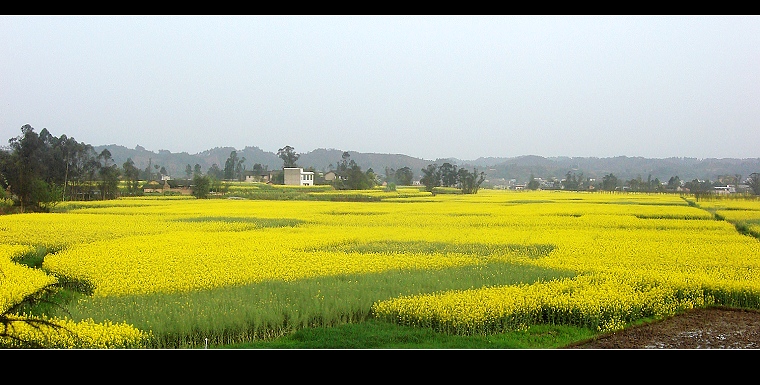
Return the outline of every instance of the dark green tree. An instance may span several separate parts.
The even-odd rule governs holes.
[[[206,175],[213,179],[220,180],[224,179],[224,174],[223,170],[219,168],[219,167],[215,162],[209,169]]]
[[[333,181],[333,187],[339,190],[353,190],[368,189],[374,187],[375,181],[374,171],[370,174],[362,171],[360,166],[352,159],[350,159],[350,152],[343,152],[341,161],[338,164],[336,171],[336,177]]]
[[[131,196],[138,195],[140,170],[136,167],[132,159],[128,158],[123,165],[123,172],[124,178],[126,182],[126,186],[127,194]]]
[[[457,166],[452,164],[448,162],[444,162],[439,168],[439,170],[441,181],[441,185],[447,187],[452,187],[457,185],[459,181],[458,178],[458,173]]]
[[[280,148],[277,153],[278,157],[283,160],[283,167],[286,168],[298,167],[296,163],[300,155],[295,152],[293,147],[287,145],[283,148]]]
[[[536,190],[540,187],[540,183],[536,180],[533,174],[531,174],[529,183],[527,184],[527,188],[530,190]]]
[[[677,188],[681,187],[681,181],[679,177],[677,176],[673,176],[668,180],[667,185],[667,189],[671,191],[675,191]]]
[[[569,171],[565,174],[565,179],[561,181],[563,189],[567,190],[576,191],[580,189],[581,185],[582,177],[582,172],[579,176]]]
[[[412,171],[409,167],[405,166],[395,171],[395,180],[397,185],[406,186],[412,185],[413,175]]]
[[[98,155],[91,145],[77,142],[63,134],[59,139],[44,128],[38,136],[30,125],[24,125],[20,136],[10,139],[10,152],[3,151],[0,160],[0,187],[7,188],[16,196],[22,211],[31,210],[47,211],[60,200],[75,199],[90,199],[105,192],[115,192],[114,176],[118,185],[118,168],[114,166],[110,151],[105,149]],[[104,197],[115,197],[116,194],[109,193]]]
[[[2,152],[0,159],[0,187],[7,189],[17,197],[21,212],[30,211],[46,211],[63,198],[63,190],[54,178],[50,170],[55,168],[52,146],[57,145],[58,139],[54,137],[44,128],[39,136],[29,124],[21,126],[21,135],[9,140],[10,152]],[[56,168],[61,169],[61,164]]]
[[[101,199],[115,199],[118,195],[118,187],[120,174],[120,170],[116,164],[113,164],[113,160],[110,151],[104,148],[98,156],[102,163],[98,173],[100,177],[100,181],[98,185],[101,195]]]
[[[478,174],[476,167],[471,172],[461,167],[458,171],[458,177],[461,188],[462,194],[476,194],[479,189],[481,184],[485,181],[485,175],[483,171]]]
[[[199,199],[207,199],[211,190],[211,179],[207,176],[196,174],[193,179],[192,195]]]
[[[235,150],[233,150],[230,154],[228,158],[225,163],[224,172],[224,180],[243,180],[242,176],[244,171],[244,167],[245,157],[239,158]]]
[[[432,192],[435,187],[441,186],[441,174],[437,165],[438,164],[430,164],[425,168],[421,169],[422,173],[422,176],[419,182],[425,186],[426,191]]]
[[[614,174],[610,173],[603,177],[601,189],[607,191],[614,191],[617,187],[618,181],[617,177]]]

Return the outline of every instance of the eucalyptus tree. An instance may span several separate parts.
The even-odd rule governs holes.
[[[430,164],[425,168],[421,169],[423,175],[420,181],[425,187],[427,191],[432,192],[435,187],[441,186],[441,174],[437,164]]]
[[[461,167],[458,171],[458,177],[462,193],[465,194],[476,194],[481,186],[485,179],[485,173],[483,172],[478,173],[476,168],[471,172]]]
[[[127,158],[123,165],[123,173],[126,183],[126,187],[128,195],[138,195],[138,187],[140,170],[136,166],[131,158]]]
[[[458,185],[458,173],[457,166],[452,164],[448,162],[444,162],[439,168],[439,170],[441,177],[441,182],[442,186],[448,187],[452,187]]]
[[[409,167],[405,166],[395,171],[395,179],[398,185],[411,185],[413,178],[413,172]]]
[[[296,163],[300,156],[299,154],[295,152],[294,148],[288,145],[284,147],[279,149],[276,155],[283,160],[283,167],[285,168],[298,167]]]

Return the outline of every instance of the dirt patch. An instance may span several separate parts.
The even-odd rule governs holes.
[[[617,332],[600,336],[588,341],[578,343],[565,347],[565,349],[760,349],[760,311],[752,310],[724,308],[709,308],[705,309],[693,309],[673,317],[636,326]]]

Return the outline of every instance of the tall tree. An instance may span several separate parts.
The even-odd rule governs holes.
[[[602,180],[602,190],[609,191],[613,191],[617,188],[618,181],[617,177],[614,174],[610,173],[606,175],[605,175]]]
[[[299,154],[295,152],[293,147],[287,145],[283,148],[280,148],[277,153],[278,157],[280,157],[283,161],[283,167],[285,168],[298,167],[296,162],[300,156]]]
[[[413,175],[411,168],[405,166],[395,171],[395,180],[398,185],[407,186],[412,185]]]
[[[11,153],[3,157],[0,166],[0,172],[2,176],[0,183],[18,197],[21,211],[40,209],[40,204],[52,198],[49,193],[51,187],[45,179],[47,170],[45,153],[46,153],[46,142],[35,132],[33,127],[27,124],[21,127],[21,135],[9,140]]]
[[[437,164],[430,164],[425,168],[421,169],[422,175],[420,182],[426,187],[426,191],[432,192],[435,187],[439,187],[441,184],[441,175]]]
[[[110,151],[104,148],[98,156],[103,162],[98,172],[100,176],[100,180],[99,187],[101,195],[101,199],[115,199],[118,194],[118,186],[120,174],[120,170],[116,164],[111,164],[113,161]]]
[[[485,179],[485,175],[483,171],[478,174],[476,167],[471,172],[461,167],[458,171],[458,178],[460,182],[461,190],[463,194],[476,194],[481,186]]]
[[[219,167],[215,162],[209,169],[207,173],[207,177],[208,176],[215,180],[221,180],[224,178],[224,174],[223,170],[219,168]]]
[[[448,162],[444,162],[439,168],[439,170],[441,177],[441,185],[447,187],[452,187],[457,185],[458,181],[457,166],[452,164]]]
[[[756,172],[752,173],[751,173],[747,179],[748,185],[755,195],[760,195],[760,173]]]
[[[128,194],[133,196],[138,194],[138,187],[140,170],[136,166],[131,158],[127,158],[123,165],[123,174],[125,178],[126,182],[126,188]]]
[[[333,182],[333,187],[340,190],[349,190],[368,189],[374,187],[375,183],[375,174],[371,169],[366,172],[362,171],[360,166],[352,159],[350,159],[350,152],[343,152],[342,159],[338,164],[337,170],[335,171],[337,176]]]
[[[231,180],[235,178],[235,169],[238,164],[238,156],[235,150],[233,150],[225,162],[224,171],[224,180]]]
[[[196,174],[193,179],[193,184],[192,195],[199,199],[203,199],[207,198],[210,192],[211,186],[211,179],[207,176]]]

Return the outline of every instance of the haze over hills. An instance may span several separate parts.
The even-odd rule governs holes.
[[[429,160],[402,154],[364,153],[347,150],[351,158],[365,171],[371,167],[376,174],[384,175],[386,168],[399,169],[407,166],[412,170],[415,180],[419,180],[422,169],[433,163],[440,165],[447,162],[457,166],[485,172],[490,184],[498,184],[513,179],[518,183],[526,183],[532,176],[545,179],[557,178],[562,179],[569,172],[598,180],[611,172],[620,180],[657,178],[663,182],[676,175],[684,182],[695,179],[715,181],[726,175],[740,175],[743,179],[755,172],[760,172],[760,158],[709,158],[703,159],[679,157],[661,158],[650,158],[621,156],[605,158],[589,157],[546,157],[531,155],[512,157],[482,157],[471,161],[452,158]],[[269,170],[281,169],[283,163],[276,153],[262,150],[254,146],[247,146],[240,150],[233,147],[216,147],[197,154],[175,153],[165,150],[149,151],[138,145],[133,150],[118,144],[93,146],[98,153],[107,148],[111,153],[116,164],[121,165],[130,157],[137,167],[144,170],[149,164],[163,166],[172,178],[184,178],[186,166],[199,164],[204,173],[215,163],[222,169],[231,151],[236,151],[238,158],[245,158],[244,167],[250,171],[257,162]],[[321,148],[302,153],[294,149],[300,156],[297,162],[299,167],[312,168],[317,171],[327,171],[336,167],[341,160],[344,150]]]

